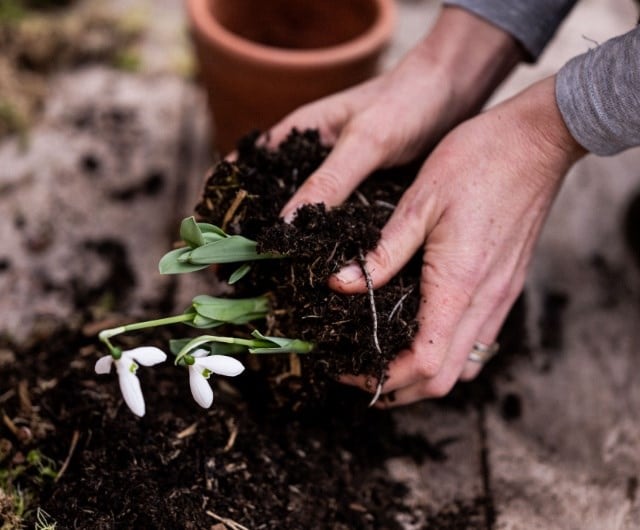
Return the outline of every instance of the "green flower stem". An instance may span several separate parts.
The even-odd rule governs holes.
[[[253,339],[246,339],[231,337],[208,335],[202,335],[191,341],[177,354],[175,362],[176,365],[187,355],[198,347],[210,342],[215,342],[229,344],[235,344],[248,347],[249,348],[264,345],[266,341],[260,341]]]
[[[104,330],[99,333],[99,339],[108,346],[109,350],[113,352],[115,348],[111,343],[109,339],[115,336],[126,332],[179,323],[189,322],[192,321],[194,317],[194,313],[187,313],[169,317],[134,323]]]

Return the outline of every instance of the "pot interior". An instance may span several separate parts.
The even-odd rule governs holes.
[[[292,49],[314,49],[335,46],[354,39],[367,31],[379,16],[379,9],[376,0],[210,0],[210,12],[224,28],[240,37],[265,46]]]

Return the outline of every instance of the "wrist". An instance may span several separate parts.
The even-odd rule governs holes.
[[[570,132],[558,107],[555,90],[555,76],[551,76],[533,85],[512,100],[515,108],[518,122],[528,129],[531,143],[543,152],[548,160],[568,167],[588,153],[583,146],[578,143]]]
[[[463,9],[455,7],[444,7],[431,32],[414,50],[444,81],[450,92],[455,116],[451,121],[458,122],[479,111],[495,89],[525,56],[525,52],[510,34],[487,21]]]

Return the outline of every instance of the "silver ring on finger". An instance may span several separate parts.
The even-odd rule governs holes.
[[[499,351],[499,345],[496,341],[488,345],[481,342],[475,342],[471,351],[468,357],[469,361],[481,364],[485,364]]]

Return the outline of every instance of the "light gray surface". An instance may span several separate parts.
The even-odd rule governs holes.
[[[141,311],[145,304],[163,298],[170,281],[157,272],[157,260],[167,248],[179,220],[186,211],[187,192],[194,204],[193,192],[186,187],[200,182],[206,166],[207,139],[202,99],[194,89],[178,78],[163,76],[139,77],[96,68],[56,78],[51,85],[43,121],[30,132],[26,147],[15,139],[0,144],[0,226],[1,256],[9,266],[0,275],[0,311],[3,331],[19,342],[27,337],[36,322],[53,325],[68,318],[74,311],[74,297],[103,285],[112,274],[121,278],[130,273],[136,282],[136,286],[121,294],[133,313]],[[95,249],[97,245],[110,245],[119,256],[108,260]],[[93,170],[83,168],[83,162],[88,156],[100,166]]]

